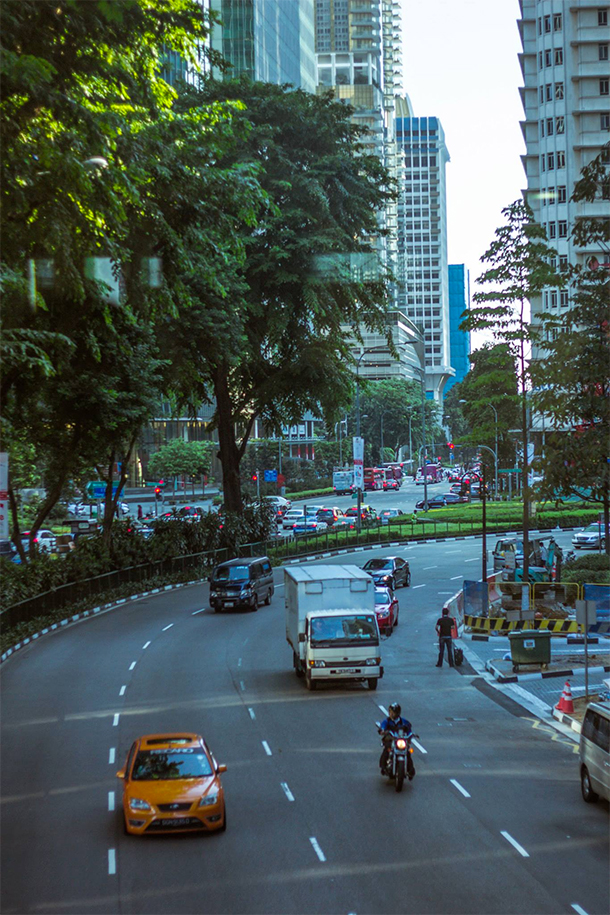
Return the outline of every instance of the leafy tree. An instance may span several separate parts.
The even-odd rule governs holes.
[[[523,452],[523,521],[524,559],[523,580],[528,581],[528,574],[530,493],[528,483],[528,395],[531,348],[539,339],[539,330],[530,323],[529,302],[541,293],[544,288],[563,285],[563,281],[551,264],[557,253],[547,245],[545,229],[535,222],[531,209],[523,200],[517,200],[502,211],[506,221],[495,233],[495,239],[480,260],[489,267],[478,279],[478,283],[493,288],[475,293],[473,300],[475,304],[460,325],[460,329],[493,332],[496,341],[505,345],[515,361],[520,409],[520,422]]]
[[[570,306],[560,315],[546,315],[545,361],[533,366],[534,402],[551,426],[542,460],[543,477],[542,492],[549,498],[577,495],[603,504],[606,550],[610,554],[610,509],[609,502],[610,480],[610,325],[608,315],[608,302],[610,298],[610,267],[607,263],[600,265],[597,258],[589,258],[587,265],[574,267],[572,275]],[[609,192],[608,155],[610,144],[606,144],[605,152],[583,169],[572,198],[578,201],[608,198]],[[590,248],[598,245],[601,257],[608,259],[609,223],[608,217],[600,216],[579,220],[572,231],[576,244]]]
[[[384,328],[386,285],[384,277],[369,279],[344,265],[372,250],[365,240],[377,234],[377,211],[394,194],[387,171],[360,143],[361,131],[351,123],[351,109],[332,100],[330,96],[316,96],[282,87],[242,80],[231,82],[207,82],[180,101],[187,108],[220,102],[243,103],[244,109],[234,107],[233,118],[243,137],[217,164],[220,168],[254,168],[268,201],[254,223],[243,228],[241,238],[245,255],[231,278],[230,296],[224,298],[189,279],[191,300],[172,327],[168,338],[182,393],[192,404],[214,394],[226,506],[232,510],[241,511],[239,468],[256,417],[261,417],[269,428],[277,429],[311,409],[332,416],[351,398],[352,374],[348,366],[349,342],[343,330],[345,324]],[[322,258],[331,257],[331,269]]]
[[[515,447],[508,431],[517,427],[519,420],[519,401],[514,357],[506,344],[488,344],[470,355],[471,369],[461,382],[453,386],[445,400],[445,415],[448,405],[450,410],[456,410],[457,416],[462,417],[461,426],[457,423],[451,429],[454,442],[474,445],[482,444],[495,451],[497,426],[499,465],[512,466],[515,458]],[[488,474],[488,480],[493,478],[493,472]],[[464,431],[458,432],[459,427]]]
[[[179,476],[195,477],[209,473],[211,462],[211,453],[214,447],[211,442],[187,442],[177,438],[161,448],[151,456],[148,465],[149,473],[162,478],[175,478]]]

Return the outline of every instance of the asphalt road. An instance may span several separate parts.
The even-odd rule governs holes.
[[[460,587],[464,570],[480,571],[480,540],[407,546],[396,550],[412,563],[412,588],[399,591],[400,624],[383,646],[386,675],[375,693],[360,685],[324,688],[309,694],[292,671],[291,651],[285,641],[281,571],[273,604],[255,613],[214,614],[207,609],[207,586],[194,586],[141,600],[48,637],[16,654],[2,669],[2,913],[479,913],[606,913],[610,906],[608,886],[608,804],[585,805],[581,799],[575,745],[486,684],[469,669],[437,669],[434,624],[444,600]],[[135,735],[179,728],[203,733],[219,762],[226,763],[227,832],[218,835],[127,837],[122,834],[119,782],[114,778]],[[379,742],[374,723],[392,700],[399,700],[421,738],[415,755],[416,777],[399,796],[378,771]],[[358,565],[382,550],[354,554]]]

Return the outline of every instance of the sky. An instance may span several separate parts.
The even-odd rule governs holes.
[[[524,117],[519,91],[523,81],[517,55],[522,50],[516,21],[519,17],[519,0],[402,0],[403,90],[409,96],[416,117],[433,116],[440,118],[451,160],[446,167],[447,188],[448,249],[449,264],[465,263],[470,272],[471,293],[477,290],[476,279],[484,269],[479,259],[493,239],[495,229],[503,223],[502,209],[520,197],[526,181],[520,157],[526,150],[519,123]]]

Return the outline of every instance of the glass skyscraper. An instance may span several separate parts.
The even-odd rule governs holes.
[[[315,92],[316,80],[314,41],[314,0],[209,0],[210,7],[219,13],[222,24],[214,26],[211,38],[211,47],[222,54],[232,65],[230,76],[247,75],[253,80],[280,84],[289,83],[308,92]]]
[[[448,265],[448,280],[451,364],[455,371],[455,377],[450,378],[445,385],[444,391],[445,395],[453,385],[463,380],[470,368],[469,356],[471,351],[470,342],[470,332],[459,329],[463,313],[470,308],[470,287],[469,272],[464,264]]]

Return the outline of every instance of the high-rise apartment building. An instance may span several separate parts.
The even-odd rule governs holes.
[[[211,36],[211,46],[233,65],[229,76],[247,75],[253,80],[279,84],[290,83],[295,87],[314,93],[316,85],[316,72],[314,42],[314,0],[208,0],[210,8],[218,13],[222,24],[214,26]]]
[[[583,263],[594,255],[602,262],[608,258],[594,245],[586,249],[576,249],[571,236],[571,228],[580,218],[608,216],[608,199],[575,203],[570,198],[582,168],[600,154],[603,145],[610,141],[610,3],[587,0],[520,0],[521,16],[519,23],[523,52],[519,55],[524,84],[520,91],[526,118],[521,124],[527,150],[523,160],[527,183],[524,194],[538,222],[545,227],[549,241],[557,250],[560,263]],[[539,299],[532,301],[532,322],[541,310],[559,313],[569,305],[568,292],[548,289]]]
[[[456,374],[445,383],[444,394],[455,384],[463,380],[470,368],[469,356],[471,351],[469,331],[460,330],[460,325],[463,319],[463,313],[470,309],[470,285],[469,272],[464,264],[448,265],[449,317],[451,364]]]
[[[331,90],[337,99],[349,102],[354,108],[353,121],[371,131],[365,142],[371,152],[379,157],[395,179],[399,179],[398,151],[395,134],[395,112],[396,94],[400,87],[400,6],[397,0],[315,0],[315,34],[319,94]],[[417,375],[419,361],[413,345],[401,347],[399,361],[391,357],[382,335],[363,332],[364,345],[353,348],[356,355],[371,347],[382,351],[362,361],[361,375],[371,378],[380,378],[398,374],[411,378]],[[388,233],[376,241],[378,258],[400,280],[401,265],[398,256],[398,215],[396,203],[391,202],[379,214],[379,226]],[[417,339],[418,330],[398,306],[398,285],[391,287],[388,321],[395,343],[411,342]]]
[[[399,272],[402,280],[398,292],[398,309],[422,329],[425,343],[425,366],[428,396],[440,401],[447,381],[455,375],[450,356],[450,322],[448,276],[445,167],[449,159],[442,126],[437,117],[414,117],[409,100],[405,98],[397,102],[396,135],[401,157],[398,246]]]

